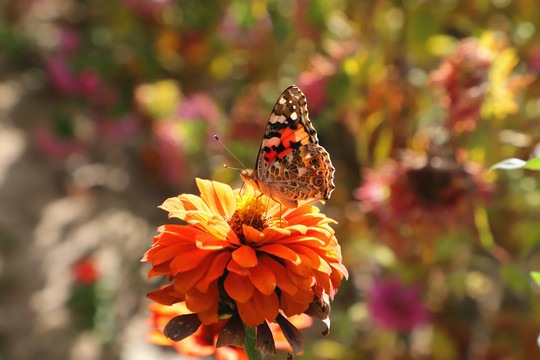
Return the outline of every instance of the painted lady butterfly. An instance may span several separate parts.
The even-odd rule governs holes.
[[[266,195],[286,206],[296,208],[300,200],[327,200],[335,187],[333,183],[334,168],[326,150],[318,144],[317,134],[309,119],[306,98],[300,89],[294,85],[284,91],[275,104],[264,134],[258,154],[255,169],[246,169],[241,171],[240,175],[244,182],[249,183]]]

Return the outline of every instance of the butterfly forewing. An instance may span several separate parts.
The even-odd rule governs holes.
[[[284,91],[275,104],[264,134],[258,154],[255,172],[252,177],[244,175],[242,179],[254,182],[260,191],[286,206],[297,207],[299,200],[327,200],[334,188],[333,179],[334,170],[328,154],[324,148],[318,145],[318,140],[316,132],[309,119],[306,98],[300,89],[294,85]]]

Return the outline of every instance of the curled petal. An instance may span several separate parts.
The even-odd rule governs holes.
[[[296,355],[303,350],[304,345],[304,341],[303,336],[299,330],[293,325],[284,317],[280,313],[276,319],[276,321],[282,330],[285,337],[291,346],[293,351],[293,355]]]
[[[267,323],[268,322],[264,322],[258,326],[256,332],[257,336],[256,349],[265,353],[276,354],[276,350],[275,343],[272,333]]]
[[[241,347],[244,345],[245,335],[245,330],[242,321],[238,315],[234,313],[225,324],[219,334],[216,344],[216,348],[227,346],[232,346]]]
[[[191,335],[197,331],[201,325],[201,321],[199,319],[196,314],[187,314],[185,315],[180,315],[175,317],[168,322],[163,331],[164,335],[172,340],[176,342],[181,340]]]
[[[153,291],[148,293],[147,296],[150,299],[164,305],[172,305],[177,302],[180,301],[176,296],[171,295],[171,290],[175,290],[173,285],[167,285],[158,290]]]

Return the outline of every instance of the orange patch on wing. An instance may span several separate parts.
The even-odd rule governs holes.
[[[287,155],[288,154],[293,151],[293,149],[289,147],[287,148],[285,148],[287,149],[277,154],[277,157],[280,159]]]
[[[309,136],[302,125],[298,125],[298,127],[294,130],[287,128],[283,131],[281,139],[281,143],[287,148],[289,148],[291,142],[299,142],[303,145],[309,143]]]

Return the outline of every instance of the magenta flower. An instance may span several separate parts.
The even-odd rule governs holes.
[[[429,311],[421,299],[420,288],[417,286],[406,286],[402,284],[401,279],[395,277],[387,280],[379,280],[375,282],[368,295],[368,308],[374,322],[377,326],[389,330],[393,330],[401,332],[409,332],[416,326],[427,322],[430,316]]]
[[[87,150],[87,145],[81,140],[75,137],[61,135],[56,133],[49,124],[44,121],[37,126],[34,130],[33,136],[34,144],[41,155],[49,159],[57,161],[63,161],[70,157],[71,155],[83,153]]]
[[[77,86],[77,80],[70,67],[66,59],[60,56],[54,56],[46,60],[45,68],[49,79],[51,83],[56,90],[63,95],[68,95],[72,94],[76,92]]]
[[[192,120],[203,119],[214,125],[220,120],[221,116],[219,109],[209,95],[205,93],[197,93],[185,97],[179,107],[178,112],[179,116],[184,119],[190,119]]]
[[[73,55],[79,50],[81,43],[81,37],[79,33],[75,28],[67,26],[62,26],[60,29],[60,38],[59,42],[58,47],[61,53],[69,55]]]
[[[89,97],[94,95],[98,93],[102,85],[102,79],[100,74],[94,70],[88,68],[83,70],[78,74],[77,83],[77,88],[78,92],[85,96]]]

